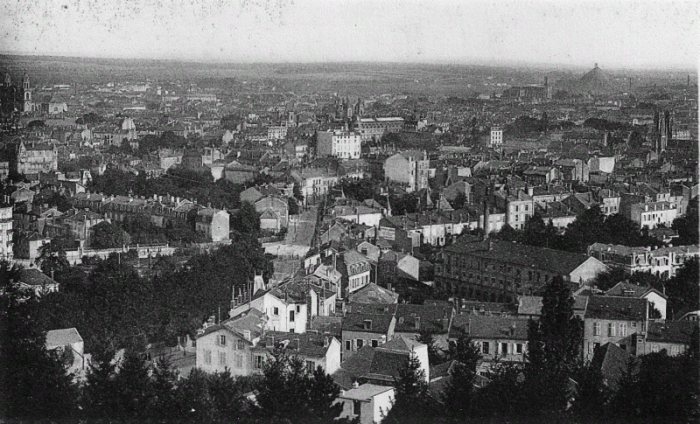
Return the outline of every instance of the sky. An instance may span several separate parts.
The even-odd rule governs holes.
[[[1,0],[0,5],[0,52],[39,55],[229,62],[315,62],[334,61],[473,63],[524,63],[590,67],[595,63],[606,68],[697,68],[700,50],[698,1],[648,0],[626,1],[562,0],[556,1],[500,0],[481,1],[425,0],[40,0]]]

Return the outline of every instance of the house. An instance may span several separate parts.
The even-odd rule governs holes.
[[[259,198],[254,204],[256,212],[260,215],[260,228],[279,232],[282,228],[286,228],[288,224],[289,218],[288,199],[281,197],[268,195],[264,197]]]
[[[418,151],[412,150],[394,154],[386,159],[383,166],[385,178],[388,181],[395,182],[406,186],[406,192],[412,192],[417,191],[428,187],[429,167],[429,162],[425,151]]]
[[[649,323],[648,331],[645,333],[639,332],[636,334],[633,352],[638,356],[665,350],[669,356],[677,356],[685,352],[690,346],[693,331],[697,331],[700,324],[696,321],[673,321],[667,320]]]
[[[530,196],[522,190],[518,190],[514,195],[507,192],[501,191],[496,192],[494,197],[497,207],[506,211],[505,218],[508,225],[517,230],[523,229],[525,223],[534,213],[534,202],[531,196]]]
[[[232,303],[232,308],[229,312],[229,317],[235,317],[251,309],[260,310],[267,318],[264,330],[300,333],[305,333],[307,325],[307,293],[305,284],[291,281],[268,289],[262,284],[255,284],[257,289],[249,301],[243,294],[235,294]]]
[[[334,131],[317,131],[317,144],[316,153],[318,157],[335,157],[343,159],[359,159],[361,154],[361,144],[362,140],[360,134],[352,131],[343,131],[338,130]]]
[[[646,299],[640,298],[609,296],[590,296],[588,302],[584,320],[583,353],[584,360],[591,360],[597,348],[609,342],[614,343],[624,350],[633,351],[635,340],[635,334],[646,331],[649,311],[649,304]]]
[[[629,218],[643,228],[653,229],[662,224],[667,227],[671,226],[678,215],[678,208],[676,204],[665,202],[649,202],[645,203],[641,203],[630,205],[630,214]]]
[[[86,368],[86,359],[84,351],[84,342],[76,328],[67,328],[47,331],[46,336],[46,350],[58,350],[60,355],[70,351],[69,357],[72,356],[73,362],[67,366],[67,372],[77,374]]]
[[[345,289],[343,290],[347,296],[370,283],[370,276],[371,266],[369,260],[359,252],[351,249],[342,253],[341,257],[343,266],[341,265],[340,269],[343,276],[343,285]]]
[[[595,243],[588,248],[588,254],[598,259],[609,266],[622,268],[628,275],[637,272],[649,272],[663,279],[667,279],[675,275],[679,268],[689,259],[700,256],[700,249],[699,245],[664,247],[652,250],[651,247],[631,247],[620,245],[611,245]]]
[[[233,376],[245,376],[262,373],[262,364],[268,355],[262,354],[254,354],[254,348],[262,336],[267,318],[259,309],[248,309],[244,314],[221,322],[217,324],[210,324],[200,331],[196,338],[196,367],[210,373],[222,372],[228,369]]]
[[[197,210],[195,221],[195,230],[200,233],[204,234],[214,242],[229,241],[229,227],[230,217],[229,213],[224,210],[215,209],[210,207],[208,207]]]
[[[372,424],[381,422],[383,418],[393,406],[395,394],[394,388],[389,386],[372,384],[368,383],[361,385],[355,383],[351,389],[342,391],[338,398],[338,402],[343,404],[343,410],[339,417],[353,420],[358,419],[360,424]]]
[[[9,206],[5,207],[0,207],[0,259],[12,261],[13,257],[13,206]]]
[[[653,316],[653,311],[656,310],[660,314],[659,319],[666,320],[667,296],[657,290],[650,287],[642,286],[625,282],[620,282],[604,293],[608,296],[629,297],[646,299],[649,303],[650,314]]]
[[[51,292],[58,292],[60,284],[51,278],[42,273],[38,268],[23,268],[21,272],[19,284],[22,289],[32,289],[38,297]]]
[[[395,311],[396,305],[381,305],[383,308],[381,313],[361,312],[352,312],[351,308],[342,321],[341,336],[343,348],[342,355],[344,361],[366,346],[376,347],[391,340],[394,336],[394,332],[396,324],[396,319],[392,313],[388,313],[391,307]]]
[[[445,349],[449,348],[448,341],[450,329],[455,315],[454,308],[450,305],[445,304],[421,305],[401,303],[397,305],[395,310],[396,322],[394,333],[396,336],[401,335],[414,339],[418,338],[421,332],[429,332],[433,335],[436,346]]]
[[[335,218],[340,218],[352,222],[374,227],[379,226],[380,221],[382,218],[382,214],[381,210],[374,209],[364,205],[350,206],[344,206],[338,205],[333,207],[330,211],[331,216]]]
[[[528,337],[527,330],[529,320],[521,317],[513,317],[494,315],[466,314],[455,316],[453,324],[449,334],[450,343],[455,343],[463,335],[469,336],[482,355],[482,361],[477,368],[477,374],[486,375],[496,363],[503,362],[523,362],[527,349]]]
[[[301,360],[305,365],[308,372],[313,373],[317,367],[321,367],[326,374],[332,374],[340,368],[341,354],[341,349],[340,342],[332,335],[309,332],[303,334],[268,331],[264,335],[253,350],[253,355],[264,354],[268,354],[274,349],[280,349],[290,356]]]
[[[428,350],[426,345],[404,336],[398,336],[392,340],[376,347],[364,346],[355,355],[348,358],[344,357],[340,368],[332,376],[335,382],[343,389],[350,389],[356,381],[360,385],[366,383],[389,386],[393,386],[400,370],[414,354],[418,360],[426,382],[430,382],[430,369],[428,361]]]

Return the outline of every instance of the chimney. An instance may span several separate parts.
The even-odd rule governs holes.
[[[268,347],[273,348],[274,348],[274,345],[275,341],[274,336],[270,335],[267,339],[267,343]]]
[[[356,381],[355,380],[352,384],[352,388],[355,389],[357,389],[359,387],[359,383]]]
[[[445,317],[446,318],[442,318],[441,322],[442,326],[442,330],[444,331],[448,331],[449,329],[449,319]]]
[[[471,318],[468,319],[467,334],[470,335],[471,333]]]
[[[329,343],[329,339],[328,337],[324,337],[324,347],[328,347],[330,342]]]
[[[251,334],[250,330],[244,330],[243,333],[244,339],[250,341],[251,339]]]
[[[513,322],[510,328],[510,335],[512,338],[515,334],[516,328],[516,324],[517,323]]]
[[[414,325],[416,330],[420,330],[420,316],[416,316],[414,321]]]

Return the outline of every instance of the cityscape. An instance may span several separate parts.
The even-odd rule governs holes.
[[[71,0],[35,6],[23,1],[3,6],[0,65],[0,420],[4,422],[117,423],[688,423],[700,420],[700,231],[698,204],[698,10],[692,2],[653,3],[541,2],[495,5],[484,2],[286,2],[147,1],[124,4]]]

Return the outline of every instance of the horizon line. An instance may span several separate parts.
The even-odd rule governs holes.
[[[236,65],[308,65],[331,64],[362,64],[407,65],[443,65],[466,66],[500,67],[521,66],[525,67],[546,68],[591,69],[596,65],[600,66],[600,62],[595,62],[589,65],[555,63],[518,60],[496,59],[463,59],[458,61],[447,59],[394,61],[365,59],[361,60],[345,60],[331,59],[323,61],[283,60],[278,61],[266,60],[234,61],[223,59],[208,59],[156,58],[78,55],[79,54],[47,53],[34,53],[0,50],[0,56],[10,56],[38,58],[56,58],[94,60],[116,60],[162,62],[171,62],[187,64]],[[645,65],[621,65],[601,68],[613,71],[662,71],[685,72],[689,71],[698,74],[698,65],[680,65],[663,67],[659,64],[649,64]]]

